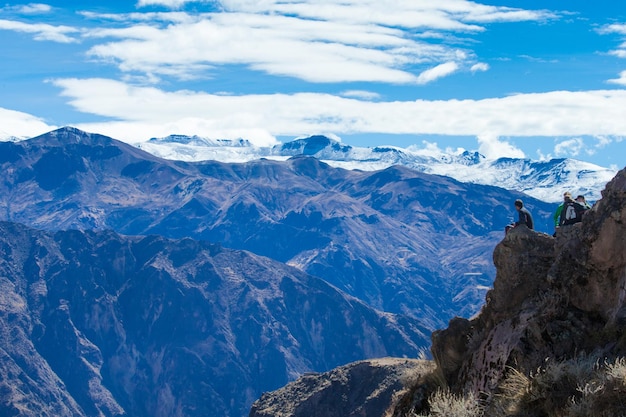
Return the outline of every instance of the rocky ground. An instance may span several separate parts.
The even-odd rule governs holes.
[[[435,369],[433,361],[397,358],[383,358],[357,362],[323,373],[305,375],[279,390],[264,394],[252,407],[249,417],[349,417],[382,415],[393,403],[402,394],[422,377]]]

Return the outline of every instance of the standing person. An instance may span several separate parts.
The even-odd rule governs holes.
[[[521,199],[517,199],[514,203],[515,207],[518,212],[519,217],[518,221],[514,223],[515,226],[526,225],[530,230],[534,229],[534,225],[533,218],[530,212],[525,208],[523,203]]]
[[[561,221],[561,214],[564,206],[566,202],[573,201],[571,193],[568,191],[563,194],[563,201],[557,208],[553,216],[555,230],[553,236],[554,237],[556,237],[556,229],[559,228]]]
[[[583,206],[587,210],[591,208],[591,206],[587,203],[585,198],[584,195],[578,195],[575,200],[577,202]]]

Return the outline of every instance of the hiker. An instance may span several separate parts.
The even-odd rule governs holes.
[[[590,207],[583,205],[576,201],[571,198],[571,194],[565,192],[564,197],[564,202],[561,209],[559,217],[559,226],[570,225],[577,223],[582,221],[582,217],[584,214]]]
[[[525,208],[521,199],[517,199],[514,203],[515,207],[518,212],[518,221],[517,221],[510,225],[507,225],[505,229],[505,233],[508,233],[509,230],[520,225],[526,225],[530,230],[534,229],[534,224],[532,216],[530,212]]]
[[[584,195],[578,195],[575,200],[577,202],[587,209],[587,210],[591,208],[591,206],[587,203],[585,198]]]
[[[563,201],[557,208],[553,216],[555,231],[553,235],[554,236],[556,236],[556,230],[560,225],[560,218],[563,207],[565,203],[566,202],[572,200],[572,196],[570,192],[565,192],[563,195]]]
[[[522,224],[526,225],[530,230],[534,229],[534,224],[532,216],[530,212],[524,206],[522,200],[516,199],[514,204],[516,209],[518,212],[519,218],[517,222],[515,222],[515,226]]]

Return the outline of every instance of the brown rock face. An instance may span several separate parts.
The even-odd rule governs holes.
[[[524,373],[535,370],[549,359],[562,360],[572,358],[582,352],[616,356],[626,354],[626,273],[626,169],[619,172],[602,193],[602,198],[585,216],[582,223],[559,228],[556,238],[521,227],[513,228],[495,248],[493,258],[497,271],[494,287],[487,295],[485,305],[479,315],[471,320],[453,319],[447,329],[435,332],[432,338],[432,350],[434,358],[448,383],[454,390],[489,394],[493,392],[510,366]]]

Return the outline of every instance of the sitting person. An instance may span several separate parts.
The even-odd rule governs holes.
[[[514,203],[516,209],[518,213],[518,221],[517,221],[510,225],[506,226],[505,230],[506,234],[511,228],[516,227],[521,225],[525,225],[527,227],[532,230],[534,229],[534,223],[533,218],[529,210],[525,208],[523,203],[521,199],[517,199]]]
[[[581,222],[584,214],[589,208],[574,200],[570,196],[566,196],[563,205],[560,215],[559,220],[559,226],[570,225]]]
[[[575,200],[577,202],[587,209],[591,209],[591,206],[587,203],[585,198],[584,195],[578,195]]]

